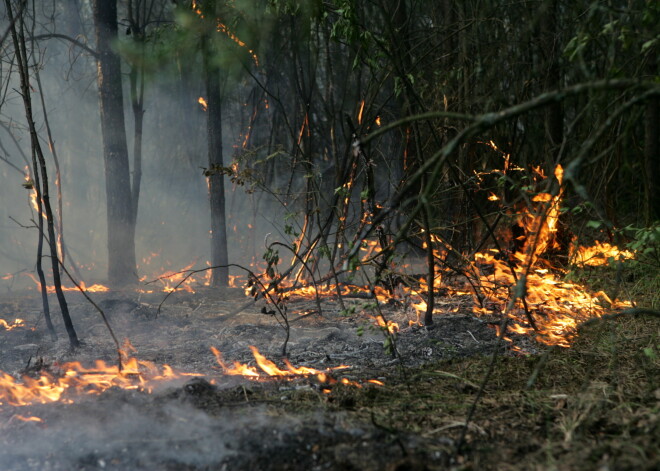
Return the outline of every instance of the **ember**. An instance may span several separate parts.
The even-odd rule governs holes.
[[[205,98],[203,97],[199,97],[198,99],[198,103],[200,104],[203,111],[207,111],[208,106]]]

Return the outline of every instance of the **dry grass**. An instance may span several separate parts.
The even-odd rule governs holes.
[[[468,409],[474,398],[490,359],[486,357],[463,358],[437,363],[408,373],[405,379],[391,378],[384,388],[360,389],[338,386],[324,401],[328,410],[349,412],[354,419],[370,421],[393,434],[415,434],[423,439],[425,455],[455,456],[453,463],[427,463],[427,468],[522,470],[643,470],[660,469],[660,319],[647,316],[629,316],[601,321],[583,328],[576,343],[570,349],[551,349],[539,357],[511,356],[501,357],[478,408],[474,421],[469,425],[466,446],[459,456],[454,455],[454,444],[462,429]],[[293,402],[297,406],[319,407],[319,396],[302,393]]]

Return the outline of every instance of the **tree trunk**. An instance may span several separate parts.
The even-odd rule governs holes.
[[[648,100],[645,111],[645,135],[644,156],[646,188],[645,217],[647,226],[656,221],[660,221],[660,171],[660,99],[656,96],[651,96]],[[649,60],[646,69],[648,77],[657,77],[660,71],[657,59],[658,47],[653,45],[648,54]]]
[[[660,99],[657,97],[650,97],[646,106],[645,127],[645,143],[644,152],[647,194],[646,199],[646,223],[650,225],[655,221],[660,221],[660,182],[657,180],[660,179]]]
[[[209,42],[205,38],[202,50],[204,57],[204,76],[207,98],[207,129],[209,169],[208,182],[211,216],[211,240],[212,266],[218,266],[212,271],[211,286],[228,286],[228,257],[226,227],[224,183],[224,176],[221,170],[223,165],[222,130],[222,116],[220,86],[220,71],[218,67],[210,56],[212,52],[209,46]]]
[[[39,226],[40,234],[39,251],[44,235],[41,208],[44,207],[47,226],[53,281],[62,316],[70,342],[71,348],[78,348],[80,344],[68,310],[68,305],[62,290],[59,269],[59,265],[54,224],[54,216],[50,205],[47,169],[33,117],[28,72],[27,53],[22,18],[17,18],[21,34],[17,34],[11,5],[9,0],[5,0],[16,57],[17,64],[19,71],[22,96],[31,139],[32,157],[35,180],[38,180],[39,172],[41,175],[42,193],[39,185],[35,184],[37,203],[40,221]],[[45,313],[47,322],[52,335],[55,334],[46,309]],[[40,272],[41,287],[43,297],[44,278]]]
[[[135,222],[132,217],[132,201],[128,154],[124,117],[124,110],[120,62],[119,56],[112,50],[112,42],[116,40],[118,32],[117,21],[117,0],[95,0],[93,8],[98,57],[97,72],[106,182],[107,230],[108,256],[108,279],[110,284],[117,286],[137,281],[135,249]]]
[[[540,22],[540,41],[541,55],[545,60],[542,65],[544,69],[543,92],[558,90],[561,86],[561,73],[559,63],[560,46],[558,36],[557,13],[558,7],[557,0],[547,0],[543,6]],[[563,113],[561,101],[549,103],[545,110],[546,148],[545,155],[548,171],[552,171],[559,156],[559,152],[563,139]]]

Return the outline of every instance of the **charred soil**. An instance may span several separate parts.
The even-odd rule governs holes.
[[[323,299],[321,316],[311,300],[289,300],[291,334],[286,354],[292,364],[328,371],[324,382],[316,375],[256,379],[226,375],[209,348],[216,347],[227,364],[255,365],[250,345],[283,368],[280,355],[285,332],[274,316],[262,313],[261,305],[249,305],[240,292],[210,290],[193,294],[175,293],[157,313],[163,294],[107,293],[95,295],[119,337],[131,339],[137,358],[201,376],[179,378],[157,384],[151,391],[113,387],[98,395],[65,396],[56,402],[0,407],[0,468],[4,470],[97,470],[346,469],[401,470],[450,469],[657,469],[660,465],[659,321],[653,316],[627,316],[598,322],[582,329],[576,343],[569,349],[541,347],[525,336],[515,337],[513,344],[527,353],[513,353],[511,344],[501,345],[489,320],[471,315],[469,298],[441,299],[446,313],[436,315],[434,328],[404,327],[415,317],[404,305],[386,305],[382,315],[402,326],[396,337],[396,356],[389,353],[385,334],[365,313],[370,299],[347,299],[349,309],[340,312],[336,299]],[[92,365],[98,358],[113,363],[117,354],[103,323],[90,305],[79,294],[69,294],[72,316],[84,345],[73,353],[64,338],[52,343],[44,331],[38,296],[28,293],[0,298],[0,318],[23,318],[25,325],[9,330],[0,328],[0,369],[16,377],[57,370],[57,365],[73,360]],[[498,358],[471,422],[465,425],[466,417],[480,390],[494,352]],[[328,370],[346,364],[346,369]]]

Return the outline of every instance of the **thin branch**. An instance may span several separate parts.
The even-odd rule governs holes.
[[[35,41],[53,39],[61,39],[67,41],[89,53],[91,55],[96,59],[98,59],[100,55],[98,52],[88,46],[84,43],[76,39],[66,35],[57,33],[49,33],[47,34],[43,34],[32,36],[30,39]]]

